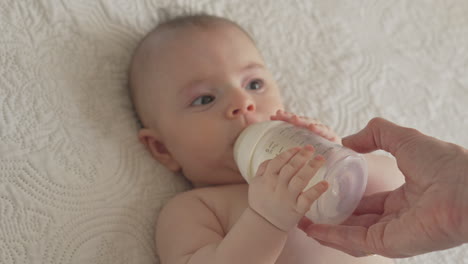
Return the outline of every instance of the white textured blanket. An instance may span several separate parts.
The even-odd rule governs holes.
[[[381,116],[448,141],[468,147],[468,0],[369,0],[357,1],[303,0],[293,1],[243,0],[142,0],[138,1],[116,0],[0,0],[0,264],[27,263],[100,263],[159,263],[154,249],[154,225],[159,210],[167,199],[189,186],[183,179],[170,173],[154,162],[136,139],[136,125],[125,87],[127,66],[130,54],[136,43],[164,14],[191,11],[202,11],[227,17],[238,22],[252,32],[281,87],[289,110],[320,119],[344,135],[357,131],[372,117]],[[467,246],[398,261],[402,263],[468,263]]]

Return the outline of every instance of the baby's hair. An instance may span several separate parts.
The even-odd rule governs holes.
[[[201,13],[198,14],[182,15],[166,19],[164,19],[159,23],[148,33],[142,38],[134,50],[128,71],[128,90],[136,118],[141,128],[146,127],[141,117],[141,114],[137,105],[136,87],[137,85],[135,76],[135,66],[148,58],[147,54],[141,54],[146,52],[144,46],[145,43],[152,37],[162,31],[167,30],[172,30],[180,28],[194,27],[203,28],[209,28],[216,25],[225,24],[231,25],[239,29],[255,44],[254,40],[248,32],[237,23],[222,17]]]
[[[225,18],[213,15],[202,13],[187,15],[182,15],[171,18],[167,20],[163,21],[156,26],[153,30],[154,31],[167,28],[170,29],[192,26],[204,28],[207,28],[216,24],[222,23],[226,23],[235,26],[243,32],[254,42],[253,38],[251,36],[245,29],[235,22]]]

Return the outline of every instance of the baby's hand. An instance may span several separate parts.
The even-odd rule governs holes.
[[[310,208],[312,204],[328,187],[327,182],[323,181],[304,191],[304,189],[311,179],[325,162],[325,159],[321,156],[317,156],[313,159],[314,150],[312,146],[306,146],[302,148],[297,147],[282,153],[273,159],[265,161],[259,166],[258,170],[249,187],[248,194],[248,201],[251,208],[261,216],[279,229],[287,232],[296,226],[300,220]]]
[[[287,122],[297,126],[306,128],[311,131],[331,141],[336,143],[341,144],[341,139],[332,129],[318,121],[313,119],[301,116],[297,116],[297,115],[280,110],[278,110],[275,115],[271,116],[271,120],[279,120]]]

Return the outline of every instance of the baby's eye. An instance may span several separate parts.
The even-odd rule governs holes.
[[[264,84],[262,80],[258,79],[256,79],[248,83],[247,87],[245,88],[247,89],[254,90],[258,90],[262,88]]]
[[[215,97],[210,95],[202,95],[204,96],[197,97],[191,104],[191,106],[205,105],[210,103],[215,100]]]

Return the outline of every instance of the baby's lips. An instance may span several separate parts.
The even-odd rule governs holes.
[[[252,115],[248,114],[243,116],[244,117],[243,120],[246,121],[242,123],[240,129],[235,135],[232,145],[234,146],[235,143],[242,132],[249,126],[260,122],[272,120],[273,119],[268,119],[268,117],[264,115],[261,117],[257,115]]]

